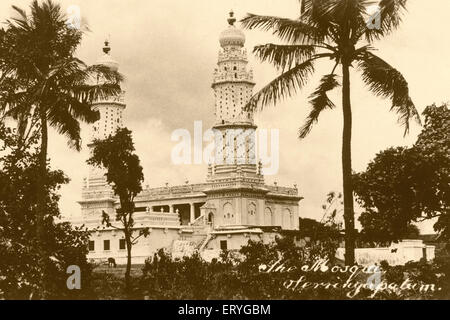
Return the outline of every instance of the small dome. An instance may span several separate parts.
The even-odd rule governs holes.
[[[231,11],[228,20],[229,25],[228,28],[221,33],[219,39],[220,44],[222,47],[230,45],[233,45],[244,46],[245,42],[245,36],[243,32],[239,29],[233,24],[237,21],[235,20],[233,11]]]
[[[106,66],[110,68],[110,69],[114,71],[118,71],[119,67],[119,63],[115,60],[113,59],[109,53],[111,49],[109,46],[109,42],[107,41],[105,41],[105,46],[103,49],[104,54],[97,60],[97,64]]]
[[[229,27],[220,34],[219,42],[222,47],[229,45],[235,45],[244,46],[245,42],[245,36],[243,32],[235,27],[234,25],[230,25]]]

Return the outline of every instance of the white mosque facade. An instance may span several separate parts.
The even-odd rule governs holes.
[[[252,96],[254,83],[252,71],[248,70],[244,33],[234,25],[235,19],[230,12],[229,25],[220,35],[220,49],[217,67],[214,73],[212,86],[215,98],[215,124],[213,129],[224,148],[216,148],[215,162],[209,165],[205,183],[174,186],[167,185],[159,188],[145,188],[135,199],[135,233],[144,228],[150,228],[149,236],[139,238],[132,250],[132,264],[142,263],[159,249],[164,248],[179,256],[198,250],[205,259],[217,256],[221,250],[237,250],[247,243],[249,239],[272,242],[281,230],[297,230],[299,222],[299,202],[302,198],[298,194],[297,187],[286,187],[265,184],[260,164],[255,157],[255,148],[253,112],[246,110],[245,106]],[[127,255],[123,232],[114,228],[108,228],[102,225],[102,211],[108,212],[112,222],[120,202],[106,182],[103,170],[90,166],[88,176],[84,181],[81,198],[81,218],[72,221],[76,225],[84,224],[91,232],[88,259],[101,261],[111,257],[118,263],[125,263]],[[122,96],[96,102],[93,107],[100,111],[100,119],[92,126],[92,139],[104,139],[123,126],[123,112],[126,107]],[[103,57],[98,62],[117,69],[119,64],[111,58],[109,46],[106,42]],[[230,160],[226,155],[228,150],[241,150]],[[230,136],[230,132],[241,132],[245,137]]]

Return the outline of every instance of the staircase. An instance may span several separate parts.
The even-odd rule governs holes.
[[[205,219],[204,215],[201,215],[195,219],[190,225],[191,226],[203,226],[205,225],[204,221],[205,223],[204,217]]]
[[[204,251],[203,250],[211,239],[212,237],[210,233],[208,233],[205,238],[201,243],[201,245],[199,249],[197,250],[200,252]]]
[[[204,235],[197,243],[195,247],[196,250],[200,252],[203,249],[205,241],[207,240],[209,235]]]
[[[184,238],[184,240],[177,241],[174,243],[180,244],[184,242],[188,242],[187,240],[190,239],[191,243],[196,243],[192,247],[193,251],[202,252],[212,238],[210,233],[211,229],[210,225],[205,223],[204,215],[202,215],[197,218],[191,223],[187,226],[182,227],[187,231],[192,232],[192,235],[188,238]],[[176,252],[177,256],[182,255],[182,252]],[[183,245],[190,247],[186,243]],[[174,251],[171,252],[175,253]]]

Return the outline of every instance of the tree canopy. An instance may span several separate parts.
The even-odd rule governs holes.
[[[36,229],[38,174],[40,169],[38,155],[33,147],[25,148],[19,147],[19,137],[11,130],[0,124],[0,141],[1,145],[0,170],[0,298],[13,299],[40,299],[42,281],[45,281],[46,299],[83,298],[89,289],[90,267],[86,259],[88,234],[82,227],[74,228],[67,222],[60,222],[61,215],[58,206],[59,196],[58,191],[61,185],[69,181],[62,171],[47,169],[48,178],[45,187],[45,207],[47,214],[43,223],[46,231],[43,241],[48,253],[44,261],[45,267],[35,262],[40,259],[38,251],[38,239]],[[68,290],[66,285],[67,275],[66,270],[69,265],[77,265],[83,274],[82,283],[82,290]],[[38,137],[32,136],[31,141],[36,144]]]
[[[92,154],[87,162],[92,165],[106,169],[105,177],[107,181],[120,201],[120,207],[116,211],[116,215],[115,220],[121,223],[119,227],[110,222],[110,218],[108,214],[103,211],[103,222],[108,227],[123,230],[124,234],[127,251],[127,266],[125,276],[126,292],[131,291],[131,253],[132,247],[137,241],[142,236],[146,237],[149,233],[148,227],[139,230],[138,235],[134,235],[134,222],[133,215],[135,207],[134,199],[142,190],[142,183],[144,179],[143,170],[138,155],[134,153],[135,150],[130,130],[126,128],[119,128],[115,133],[103,140],[94,140],[92,148]]]
[[[424,127],[413,147],[394,147],[380,152],[369,164],[366,170],[353,175],[354,184],[357,200],[365,210],[360,216],[360,221],[363,227],[363,234],[370,239],[383,241],[400,239],[408,236],[411,229],[411,223],[434,218],[438,218],[437,222],[434,227],[440,233],[441,239],[450,240],[450,112],[449,107],[445,104],[439,107],[435,105],[428,106],[423,113],[425,117]]]

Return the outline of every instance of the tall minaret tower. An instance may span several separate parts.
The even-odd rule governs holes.
[[[246,226],[263,225],[261,216],[264,209],[264,197],[269,191],[265,186],[260,164],[256,157],[256,126],[254,122],[253,113],[245,108],[252,96],[254,84],[252,71],[248,69],[247,53],[244,47],[245,41],[245,34],[235,26],[236,20],[233,12],[230,12],[227,29],[222,32],[219,39],[221,48],[219,52],[217,67],[214,72],[212,87],[215,95],[215,123],[213,127],[215,138],[215,148],[214,163],[208,167],[208,180],[210,187],[203,191],[207,196],[207,200],[200,210],[214,228],[246,228]]]
[[[244,47],[245,41],[245,34],[235,26],[236,19],[232,10],[229,15],[227,29],[222,32],[219,39],[221,48],[219,52],[217,67],[214,72],[212,87],[214,91],[215,101],[215,123],[214,128],[216,139],[216,151],[214,165],[209,176],[217,178],[238,174],[245,175],[258,173],[257,163],[255,153],[255,128],[252,111],[248,111],[245,107],[252,95],[254,84],[252,70],[247,70],[247,53]]]
[[[93,110],[98,110],[100,114],[99,120],[94,123],[91,130],[91,135],[90,140],[92,141],[87,145],[91,148],[91,142],[96,139],[104,139],[111,135],[113,135],[118,128],[123,127],[123,111],[126,107],[123,98],[123,92],[119,96],[109,97],[103,100],[97,100],[92,106]],[[113,59],[110,54],[111,49],[108,41],[104,41],[103,54],[97,61],[96,64],[106,66],[115,71],[118,71],[119,66],[118,62]],[[87,186],[104,185],[106,184],[106,180],[104,176],[104,171],[94,167],[90,166],[89,171],[89,175],[87,181]],[[96,81],[100,82],[105,81],[99,77]]]
[[[110,97],[104,100],[100,100],[93,103],[93,109],[100,111],[100,119],[94,123],[91,137],[92,141],[95,139],[106,139],[109,135],[114,134],[117,129],[123,126],[123,111],[126,107],[123,101],[123,93],[120,96]],[[103,49],[104,54],[97,60],[97,64],[106,66],[115,71],[118,71],[119,65],[111,56],[110,53],[111,49],[108,41],[105,41]],[[99,77],[96,81],[100,82],[105,81]]]
[[[78,202],[81,206],[83,218],[87,221],[90,219],[101,219],[102,210],[114,216],[114,208],[115,198],[111,188],[106,181],[105,170],[93,166],[89,166],[88,177],[84,179],[82,194],[82,200]],[[118,128],[123,127],[123,112],[126,107],[123,97],[125,93],[122,91],[121,95],[108,97],[96,101],[92,104],[92,108],[99,111],[101,117],[91,126],[90,142],[87,144],[90,150],[92,147],[92,142],[96,139],[104,139],[113,134]],[[103,55],[97,60],[96,64],[106,66],[113,70],[118,71],[119,66],[118,62],[113,59],[110,54],[111,49],[108,41],[105,41],[103,49]],[[99,83],[106,81],[99,76],[96,80]]]

